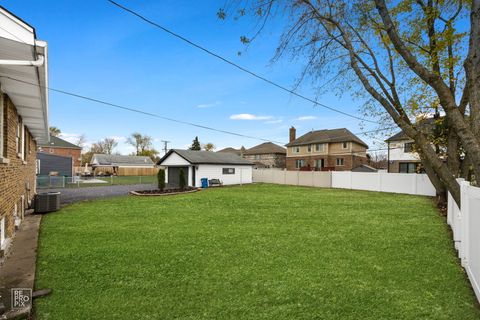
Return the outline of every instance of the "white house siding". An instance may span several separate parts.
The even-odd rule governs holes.
[[[404,151],[404,147],[405,143],[413,142],[413,140],[405,140],[401,141],[396,141],[392,142],[389,144],[390,150],[389,160],[393,161],[397,160],[398,161],[419,161],[420,159],[417,153],[413,152],[409,153],[405,153]]]
[[[252,183],[252,166],[248,165],[212,165],[200,164],[197,169],[195,177],[196,183],[196,187],[201,187],[201,178],[216,179],[220,179],[223,183],[225,185],[245,184]],[[223,174],[223,168],[235,168],[235,174]]]
[[[160,164],[163,166],[189,166],[191,165],[190,162],[189,162],[177,154],[173,152]]]

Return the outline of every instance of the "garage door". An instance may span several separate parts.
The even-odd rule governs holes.
[[[169,186],[175,187],[179,187],[180,175],[180,170],[183,170],[184,172],[186,184],[188,185],[188,167],[168,167],[168,182]]]

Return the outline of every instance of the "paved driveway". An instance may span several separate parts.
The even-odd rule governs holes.
[[[49,192],[61,192],[61,204],[63,205],[68,204],[79,201],[92,200],[101,198],[117,196],[126,195],[131,191],[140,190],[145,190],[156,189],[156,185],[152,184],[138,184],[134,185],[120,185],[98,186],[93,187],[71,188],[47,189],[40,189],[37,191],[39,194]]]

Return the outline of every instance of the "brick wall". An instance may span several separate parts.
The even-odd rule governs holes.
[[[4,134],[4,148],[3,157],[0,161],[0,221],[4,216],[6,219],[6,238],[11,237],[15,229],[15,221],[14,212],[17,208],[17,215],[21,217],[20,208],[23,207],[28,208],[30,202],[33,198],[35,192],[36,166],[36,144],[32,137],[25,127],[25,138],[28,143],[25,153],[25,161],[18,156],[17,152],[16,133],[18,121],[18,115],[14,106],[8,97],[4,94],[4,105],[2,107],[4,111],[4,125],[2,129]],[[21,196],[24,196],[25,200],[22,205]]]
[[[367,158],[359,156],[351,155],[326,155],[318,156],[309,156],[287,157],[286,160],[286,166],[287,170],[298,170],[295,165],[297,160],[301,159],[305,160],[305,166],[310,166],[312,169],[315,168],[315,160],[324,159],[324,167],[334,167],[336,171],[348,171],[363,164],[367,164]],[[344,158],[344,166],[336,166],[336,158]]]

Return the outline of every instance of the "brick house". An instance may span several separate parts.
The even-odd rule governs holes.
[[[348,171],[367,163],[367,157],[366,152],[369,146],[346,128],[310,131],[296,139],[296,129],[292,126],[289,133],[290,141],[287,146],[286,166],[287,170],[323,170]]]
[[[36,190],[36,155],[37,143],[48,143],[48,93],[46,89],[48,83],[47,60],[47,42],[36,40],[35,29],[0,6],[0,8],[0,63],[0,189],[1,193],[0,202],[0,257],[4,255],[13,236],[16,228],[22,221],[25,210],[31,206]]]
[[[244,151],[243,156],[246,159],[254,163],[254,167],[259,168],[285,168],[286,156],[287,152],[285,148],[270,142],[266,142],[259,145],[253,147]]]
[[[39,152],[46,153],[66,157],[71,157],[74,167],[81,167],[81,154],[82,148],[79,146],[71,143],[58,137],[50,135],[50,139],[49,143],[43,144],[39,144]]]

